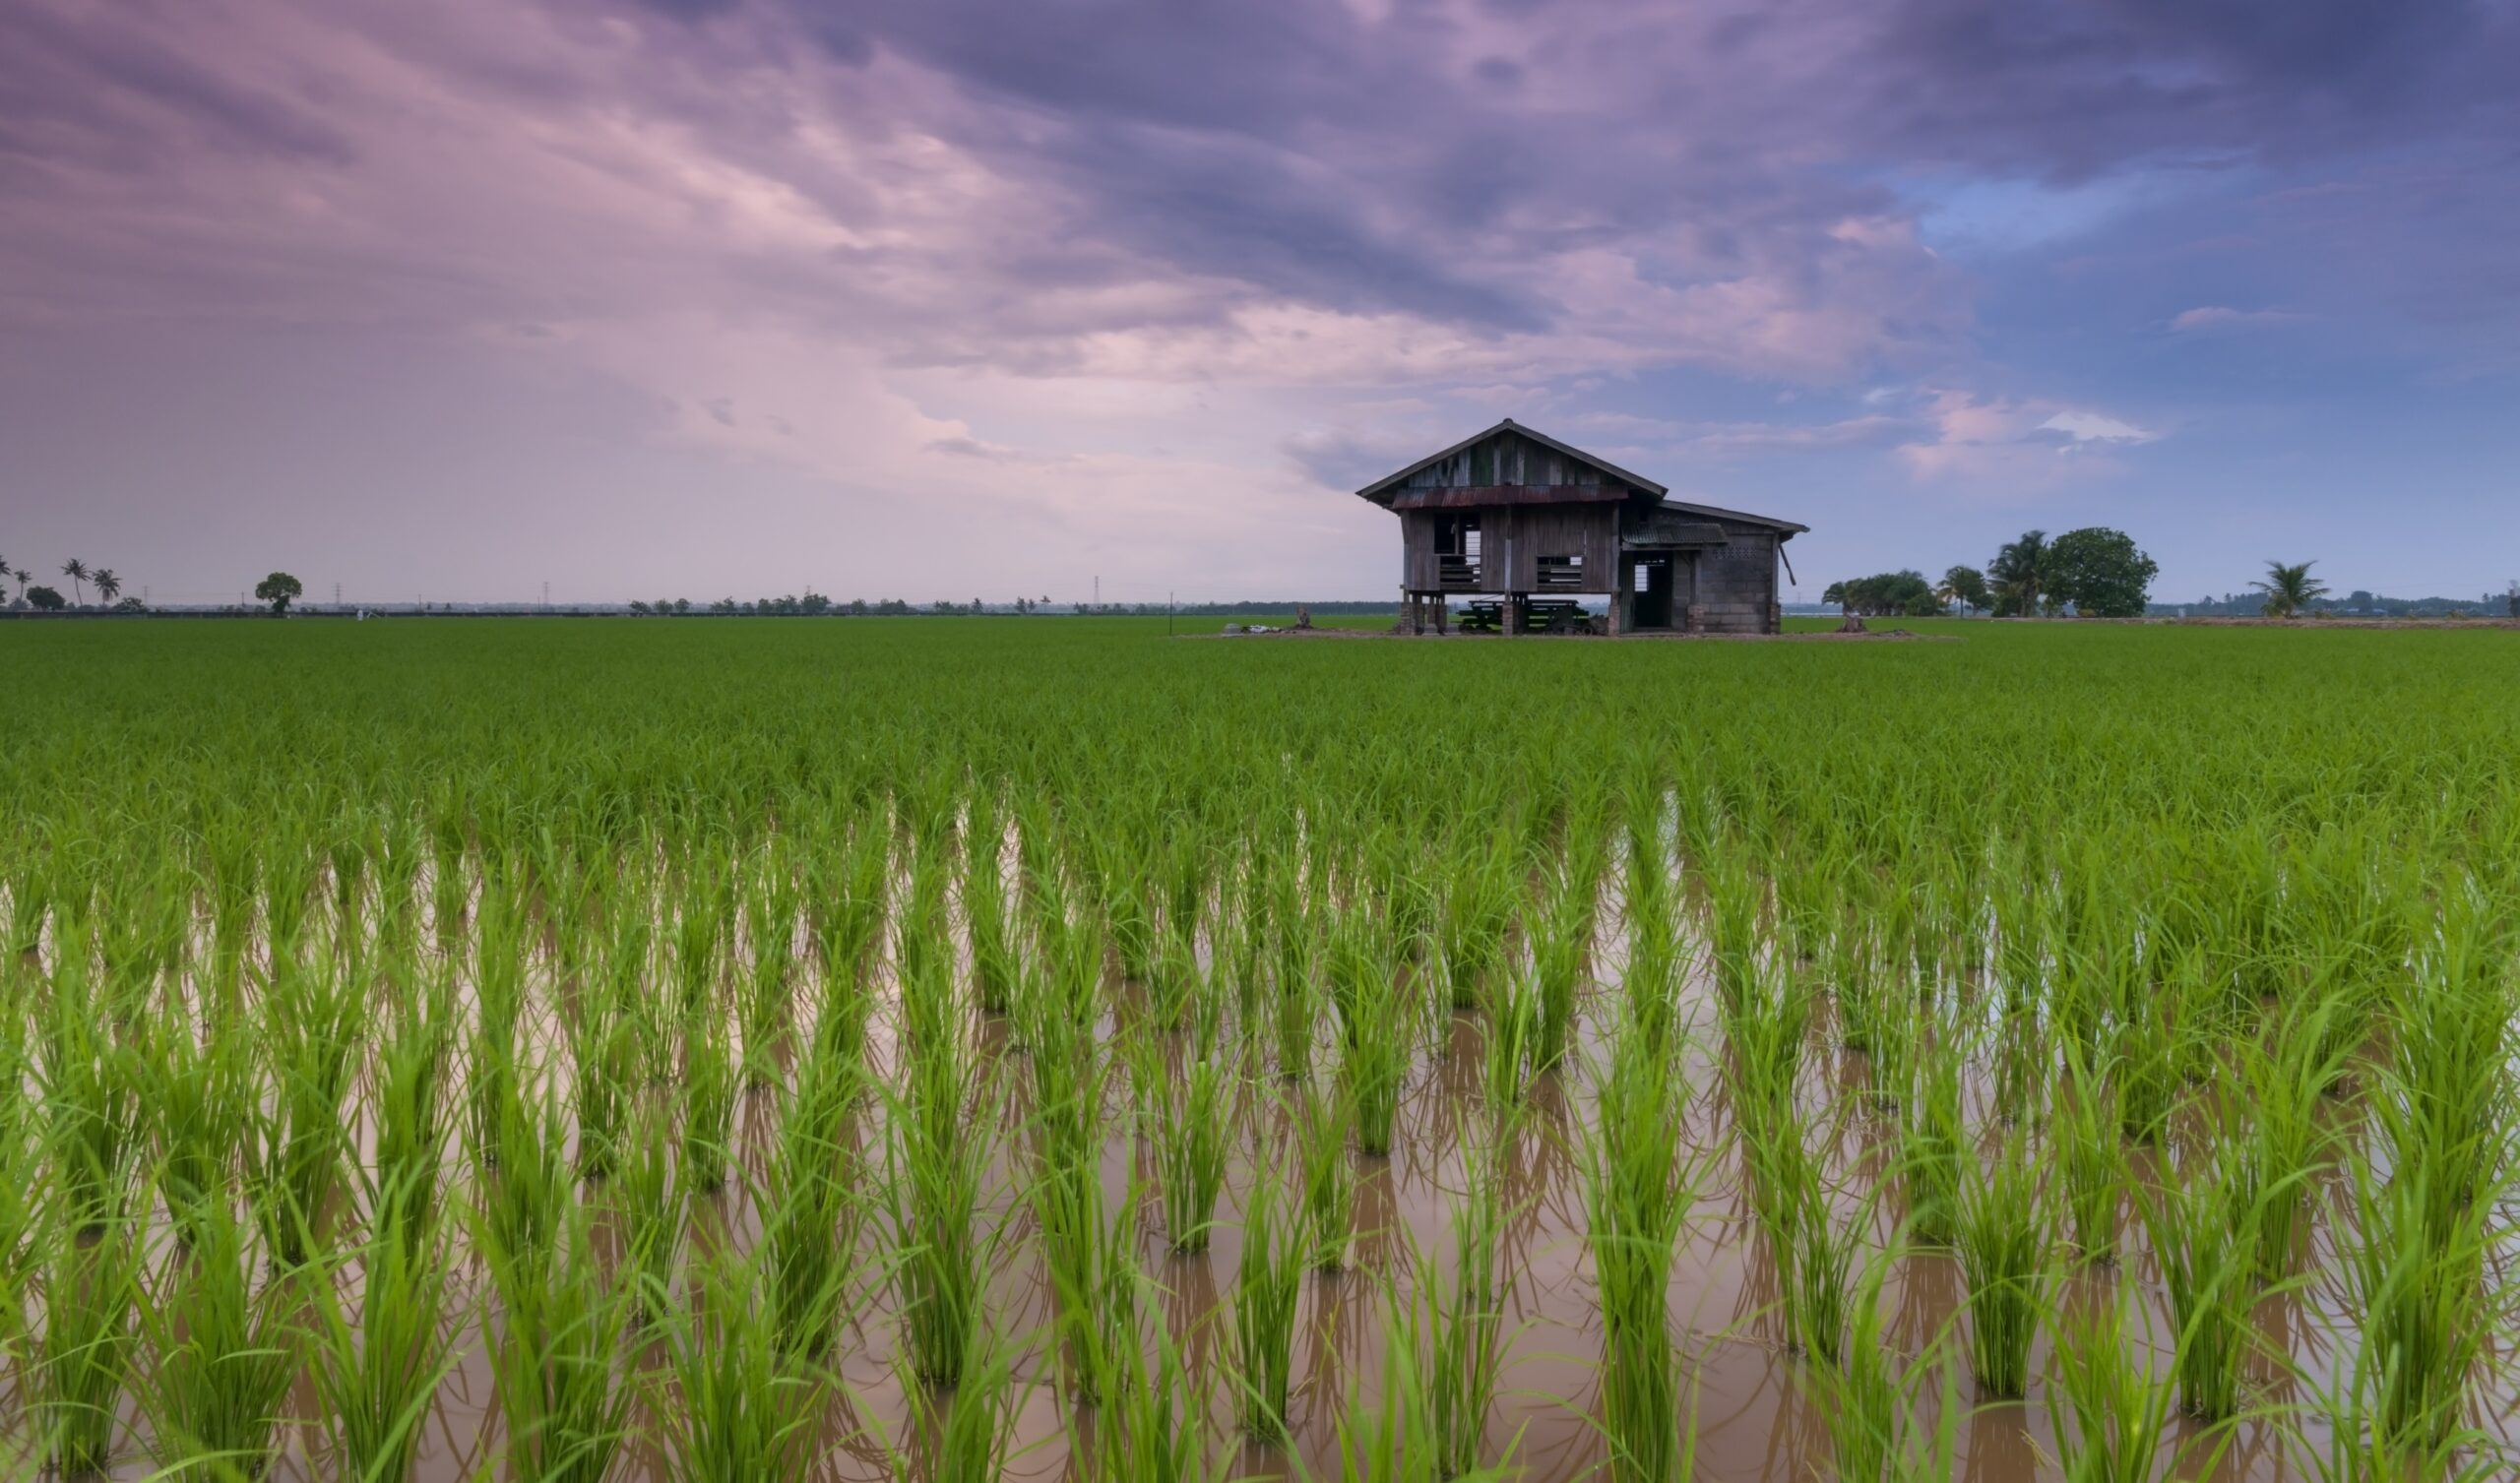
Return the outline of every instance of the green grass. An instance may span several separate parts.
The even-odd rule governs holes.
[[[524,1417],[480,1461],[557,1476],[632,1457],[669,1478],[757,1478],[809,1471],[845,1345],[898,1351],[919,1420],[863,1464],[988,1471],[1005,1459],[1008,1408],[1054,1380],[1093,1477],[1211,1476],[1272,1419],[1377,1478],[1489,1467],[1481,1419],[1537,1343],[1512,1324],[1533,1302],[1535,1234],[1563,1240],[1593,1283],[1597,1432],[1570,1465],[1667,1480],[1687,1470],[1694,1356],[1672,1311],[1697,1172],[1724,1167],[1734,1125],[1801,1353],[1785,1382],[1865,1477],[1947,1476],[1956,1404],[1935,1405],[1972,1363],[1991,1390],[2019,1389],[2076,1479],[2131,1480],[2164,1406],[2200,1439],[2263,1430],[2326,1478],[2501,1475],[2511,1399],[2520,660],[2507,634],[1915,624],[1958,642],[1917,645],[1167,643],[1160,621],[10,625],[0,655],[0,1345],[20,1403],[0,1419],[0,1452],[116,1466],[248,1467],[269,1442],[364,1483],[400,1483],[423,1427]],[[1336,1374],[1296,1341],[1282,1361],[1292,1268],[1345,1267],[1361,1181],[1438,1250],[1296,1276],[1351,1318],[1380,1296],[1389,1374]],[[1971,1305],[1956,1328],[1884,1319],[1880,1264],[1957,1251]],[[2162,1362],[2101,1364],[2114,1319],[2055,1294],[2162,1278]],[[1469,1155],[1539,1181],[1545,1216],[1421,1183]],[[1246,1253],[1159,1294],[1140,1261],[1176,1242]],[[1273,1178],[1259,1242],[1227,1234],[1246,1217],[1215,1192]],[[306,1380],[278,1413],[264,1363],[292,1347]],[[2032,1374],[2022,1356],[2041,1328],[2081,1348]],[[489,1383],[441,1404],[459,1345]],[[1897,1215],[1895,1259],[1875,1251],[1870,1211]]]

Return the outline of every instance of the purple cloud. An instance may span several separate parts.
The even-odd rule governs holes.
[[[0,15],[0,324],[12,385],[66,389],[64,404],[0,402],[0,486],[84,489],[88,515],[150,530],[151,480],[212,465],[249,489],[312,478],[286,451],[320,435],[280,392],[317,364],[374,377],[377,425],[484,384],[515,388],[516,422],[447,435],[547,473],[536,495],[588,520],[605,498],[584,451],[599,443],[720,471],[715,497],[759,500],[859,559],[850,520],[915,489],[1005,517],[937,578],[1069,566],[1230,561],[1235,582],[1291,588],[1353,586],[1382,582],[1381,527],[1329,496],[1502,412],[1684,465],[1831,468],[1812,545],[1867,528],[1863,492],[2040,490],[2174,468],[2222,417],[2215,395],[2094,351],[2245,356],[2251,337],[2192,333],[2292,319],[2304,352],[2425,377],[2504,375],[2520,289],[2502,243],[2520,226],[2520,18],[2503,5],[1791,0],[1683,8],[1613,0],[1292,0],[1277,5],[976,0],[463,0],[400,9],[274,0],[21,0]],[[1956,253],[1931,231],[1935,211],[1984,198],[2078,203],[2031,231]],[[211,365],[268,400],[209,421],[176,364]],[[739,567],[732,521],[666,531],[675,549]],[[110,482],[96,468],[97,429],[137,427],[146,459]],[[79,501],[49,500],[32,536],[78,546]],[[644,561],[635,530],[589,548],[589,572]],[[344,523],[326,558],[391,566]],[[1177,536],[1153,516],[1207,490]],[[398,500],[459,476],[419,465]]]

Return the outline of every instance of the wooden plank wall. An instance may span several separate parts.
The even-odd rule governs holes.
[[[1438,561],[1434,546],[1436,513],[1429,511],[1405,511],[1401,513],[1404,541],[1404,567],[1401,584],[1409,590],[1433,590],[1439,586]]]
[[[1506,429],[1446,460],[1419,470],[1409,478],[1407,487],[1423,488],[1505,485],[1558,485],[1604,482],[1602,471]]]
[[[1777,597],[1777,548],[1772,531],[1726,523],[1729,544],[1700,552],[1692,564],[1695,575],[1693,604],[1701,608],[1706,629],[1711,632],[1761,633],[1768,631],[1770,606]]]
[[[1493,512],[1494,525],[1509,532],[1508,542],[1491,568],[1490,590],[1537,591],[1540,559],[1545,556],[1582,556],[1585,570],[1585,591],[1611,591],[1618,550],[1619,505],[1605,505],[1509,507]],[[1482,518],[1482,529],[1490,528],[1487,518]]]
[[[1544,556],[1583,556],[1588,591],[1612,591],[1621,505],[1607,503],[1565,506],[1506,506],[1441,513],[1453,517],[1475,515],[1480,522],[1482,560],[1480,592],[1537,591],[1539,560]],[[1440,586],[1440,558],[1435,548],[1436,511],[1405,511],[1401,513],[1404,539],[1403,586],[1414,590],[1434,590]]]

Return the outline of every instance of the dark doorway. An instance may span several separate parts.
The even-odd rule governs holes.
[[[1631,603],[1632,625],[1637,628],[1669,628],[1672,625],[1673,597],[1673,557],[1666,554],[1635,557]]]

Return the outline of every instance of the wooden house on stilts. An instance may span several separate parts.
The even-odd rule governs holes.
[[[1466,595],[1465,624],[1493,623],[1507,633],[1591,626],[1577,599],[1606,596],[1609,634],[1660,632],[1764,634],[1781,630],[1779,572],[1785,543],[1807,526],[1783,520],[1670,499],[1665,487],[1508,419],[1356,491],[1401,518],[1403,631],[1443,633],[1452,621],[1450,598]]]

